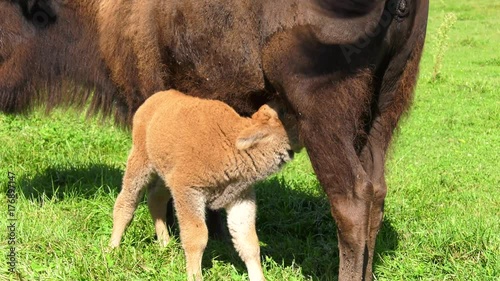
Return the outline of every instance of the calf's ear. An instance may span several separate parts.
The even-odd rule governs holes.
[[[278,115],[277,111],[271,106],[276,106],[278,105],[269,104],[265,104],[260,107],[259,110],[252,115],[252,119],[257,120],[265,121],[274,119],[278,119]]]
[[[257,125],[253,125],[248,128],[244,129],[238,136],[236,140],[236,148],[239,150],[245,150],[250,148],[256,145],[260,142],[264,140],[268,135],[263,129],[262,126]]]

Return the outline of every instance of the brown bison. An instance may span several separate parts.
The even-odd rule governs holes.
[[[176,213],[179,221],[181,241],[185,252],[188,279],[202,280],[201,267],[202,256],[208,240],[208,230],[205,223],[205,209],[225,209],[227,213],[227,223],[235,247],[246,265],[250,281],[265,280],[261,267],[259,242],[255,226],[256,204],[252,184],[276,172],[287,162],[293,158],[292,143],[294,133],[287,132],[279,115],[280,107],[276,104],[265,104],[250,118],[240,117],[231,107],[219,101],[202,99],[186,95],[174,90],[170,90],[157,93],[147,99],[139,108],[133,118],[133,144],[127,163],[122,189],[116,201],[113,213],[113,231],[110,243],[111,247],[118,247],[124,230],[131,220],[144,190],[148,187],[148,206],[154,221],[157,235],[161,245],[166,246],[169,239],[165,218],[167,202],[171,197],[175,203]]]
[[[173,88],[207,98],[223,100],[244,115],[249,115],[271,99],[281,100],[297,118],[300,134],[318,178],[328,197],[338,230],[340,257],[339,280],[371,280],[375,239],[381,224],[386,187],[384,176],[385,157],[391,138],[400,118],[410,105],[425,37],[429,0],[241,0],[164,1],[114,0],[0,0],[0,109],[5,112],[21,112],[37,102],[51,107],[60,104],[82,105],[91,97],[91,112],[115,113],[117,119],[129,123],[134,112],[147,97],[157,91]]]

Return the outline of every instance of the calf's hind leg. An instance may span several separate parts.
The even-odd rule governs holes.
[[[113,229],[110,244],[113,248],[118,247],[122,236],[127,226],[130,222],[141,198],[144,190],[150,181],[153,170],[148,163],[147,159],[143,153],[140,153],[133,148],[128,159],[121,192],[119,194],[115,203],[113,213]]]
[[[167,203],[171,198],[170,192],[164,182],[160,177],[157,177],[153,183],[149,188],[147,197],[148,207],[154,223],[157,236],[160,246],[165,247],[168,243],[170,238],[168,232],[166,223]]]

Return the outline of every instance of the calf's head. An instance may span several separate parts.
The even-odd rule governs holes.
[[[282,110],[280,106],[276,104],[265,104],[255,113],[251,116],[252,124],[239,133],[236,142],[236,148],[239,150],[248,150],[251,154],[251,151],[260,151],[262,155],[274,155],[269,160],[276,164],[279,168],[283,164],[293,159],[294,152],[290,135],[285,128],[279,116],[280,109]]]

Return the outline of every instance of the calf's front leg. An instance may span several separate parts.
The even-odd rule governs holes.
[[[261,281],[265,280],[262,270],[260,255],[260,248],[255,226],[256,209],[255,194],[253,187],[240,199],[226,207],[227,215],[227,223],[235,248],[246,265],[248,272],[250,281]]]
[[[202,280],[202,274],[201,265],[203,253],[208,241],[208,230],[205,221],[205,202],[202,193],[188,187],[183,187],[177,188],[172,185],[171,190],[173,196],[176,213],[178,219],[180,231],[180,236],[186,259],[186,265],[188,277],[188,280],[194,280],[198,281]]]

